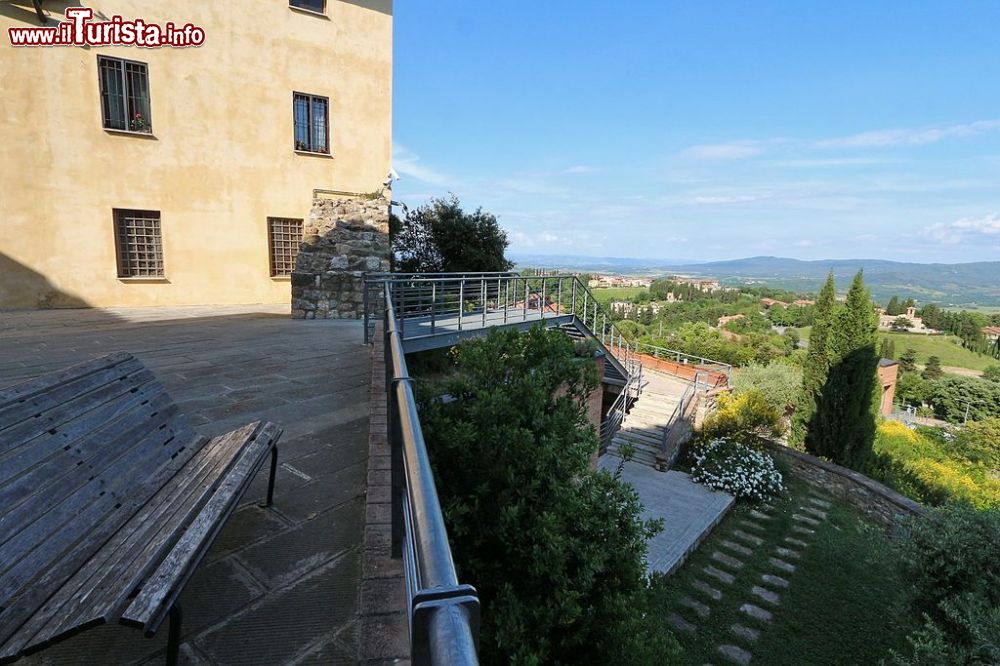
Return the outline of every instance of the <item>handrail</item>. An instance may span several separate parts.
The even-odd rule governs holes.
[[[411,378],[408,373],[402,342],[402,336],[391,294],[390,284],[384,285],[384,330],[390,448],[392,452],[392,548],[394,557],[402,557],[407,591],[409,628],[412,664],[437,666],[453,665],[474,666],[478,663],[476,644],[478,638],[479,602],[475,587],[459,584],[430,462],[419,419]]]
[[[397,274],[376,273],[366,274],[366,334],[371,332],[371,284],[388,285],[403,340],[440,335],[446,331],[453,332],[563,317],[581,324],[601,343],[628,380],[638,372],[637,344],[622,333],[609,313],[575,275],[522,276],[509,273]]]
[[[730,364],[671,349],[658,346],[643,342],[638,342],[639,353],[645,353],[645,350],[651,350],[648,354],[658,359],[666,357],[675,359],[678,364],[687,364],[721,368],[719,369],[726,376],[727,386],[731,385],[731,381],[733,366]]]
[[[709,374],[705,371],[697,371],[695,376],[685,389],[674,410],[666,423],[663,427],[663,435],[661,441],[661,453],[664,458],[669,454],[668,449],[671,432],[676,425],[684,419],[685,412],[690,405],[690,401],[694,398],[696,394],[701,387],[700,377]],[[710,386],[706,381],[705,385],[706,391]]]

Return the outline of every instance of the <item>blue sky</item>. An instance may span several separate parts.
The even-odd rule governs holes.
[[[469,207],[481,206],[497,215],[510,236],[512,253],[711,260],[768,254],[806,259],[863,258],[950,262],[1000,260],[1000,6],[995,0],[952,2],[798,2],[535,1],[403,0],[395,3],[394,166],[400,176],[393,197],[412,206],[452,191]]]

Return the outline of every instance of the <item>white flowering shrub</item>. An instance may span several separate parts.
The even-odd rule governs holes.
[[[739,499],[764,500],[784,491],[782,474],[776,469],[773,458],[765,452],[752,449],[747,446],[726,438],[716,438],[698,447],[693,453],[694,464],[692,476],[693,480],[717,490],[728,492]]]

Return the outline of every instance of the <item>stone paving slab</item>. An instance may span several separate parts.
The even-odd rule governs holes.
[[[644,507],[643,518],[663,518],[664,530],[650,540],[647,561],[647,571],[671,574],[710,532],[732,506],[735,498],[725,493],[714,491],[703,485],[693,482],[688,474],[673,470],[664,473],[637,462],[627,462],[623,470],[623,478],[635,488]],[[599,467],[613,472],[621,459],[611,455],[604,455],[598,462]]]
[[[267,469],[259,473],[179,599],[184,613],[181,662],[189,664],[349,664],[358,662],[357,614],[361,572],[371,373],[370,348],[364,345],[361,321],[292,321],[286,305],[102,310],[68,310],[0,313],[0,387],[118,350],[134,353],[162,382],[191,424],[205,435],[215,435],[260,418],[283,424],[273,508],[258,507],[266,492]],[[88,630],[20,661],[25,664],[163,664],[167,623],[149,640],[139,631],[114,624]]]

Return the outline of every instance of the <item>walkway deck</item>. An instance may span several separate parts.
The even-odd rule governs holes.
[[[118,349],[132,352],[158,376],[193,426],[207,435],[218,434],[250,420],[269,419],[284,424],[273,510],[257,508],[266,488],[266,471],[260,474],[179,600],[184,612],[183,664],[323,664],[356,662],[358,637],[356,626],[368,436],[370,360],[360,321],[290,321],[285,306],[56,311],[0,313],[0,387]],[[30,664],[87,664],[163,663],[166,625],[154,639],[145,639],[139,631],[113,624],[89,630],[20,662]]]
[[[647,559],[647,571],[651,572],[672,573],[710,532],[732,506],[734,498],[726,493],[714,491],[691,480],[689,475],[678,471],[659,472],[648,466],[635,462],[627,462],[623,471],[623,478],[636,489],[645,508],[643,518],[663,518],[664,530],[650,541]],[[614,471],[621,459],[612,455],[601,456],[598,464],[602,468]]]

